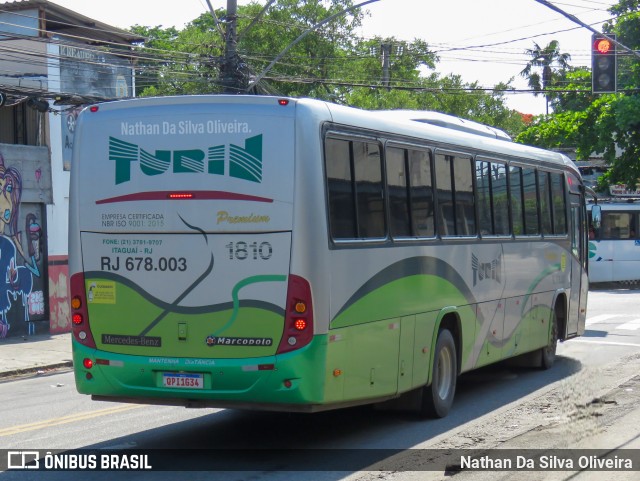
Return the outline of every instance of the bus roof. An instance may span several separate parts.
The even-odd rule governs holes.
[[[580,172],[573,161],[563,154],[513,142],[508,142],[499,138],[478,134],[472,128],[465,131],[450,125],[438,124],[411,119],[405,114],[394,114],[398,111],[370,111],[308,99],[297,99],[298,104],[311,106],[317,104],[329,110],[333,122],[345,125],[354,125],[375,131],[395,133],[414,137],[418,139],[425,138],[443,144],[450,144],[456,147],[483,151],[490,155],[500,155],[524,158],[556,165],[561,168],[572,170],[577,177],[581,178]],[[444,116],[450,119],[456,119],[451,116]]]
[[[143,105],[153,106],[186,105],[192,104],[201,106],[208,103],[221,103],[245,105],[284,105],[293,104],[313,111],[318,122],[331,121],[338,124],[350,125],[374,131],[394,133],[422,139],[427,138],[432,141],[461,148],[469,148],[489,154],[524,158],[556,165],[562,168],[568,168],[581,178],[580,172],[573,161],[563,154],[504,140],[511,139],[503,131],[475,122],[436,112],[403,110],[371,111],[331,103],[315,99],[247,95],[193,95],[187,96],[152,97],[131,99],[102,103],[98,108],[107,110],[120,109]]]
[[[373,112],[383,115],[387,118],[391,118],[399,120],[408,120],[425,123],[438,126],[482,136],[509,141],[513,139],[505,132],[499,129],[473,121],[433,111],[401,110],[382,110]]]

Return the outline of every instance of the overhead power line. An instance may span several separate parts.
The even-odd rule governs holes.
[[[205,77],[199,66],[207,63],[214,66],[222,59],[184,50],[191,47],[186,43],[181,51],[166,50],[134,45],[132,51],[123,51],[123,47],[132,48],[130,44],[120,44],[113,47],[103,47],[98,48],[90,45],[78,46],[88,52],[134,57],[145,62],[144,71],[137,74],[135,83],[141,88],[155,81],[156,75],[163,75],[180,81],[214,85],[220,85],[215,78]],[[445,56],[450,52],[474,52],[474,57],[460,57],[461,61],[504,63],[513,64],[517,62],[516,53],[507,51],[493,50],[488,58],[479,58],[478,52],[483,52],[488,48],[516,41],[512,40],[508,42],[498,42],[490,44],[461,47],[449,47],[439,44],[433,52]],[[44,54],[40,51],[25,49],[18,51],[13,48],[4,48],[0,40],[0,54],[6,59],[10,54],[15,63],[22,63],[26,66],[43,66],[55,59],[60,60],[60,55]],[[300,66],[301,57],[296,57],[297,65],[281,61],[284,56],[278,59],[266,54],[253,54],[249,51],[239,51],[243,58],[252,59],[254,65],[270,66],[272,72],[281,71],[293,66]],[[22,36],[36,42],[43,42],[63,44],[67,41],[74,42],[75,47],[79,42],[91,40],[89,38],[56,34],[61,39],[53,40],[36,37]],[[315,60],[331,62],[338,69],[343,66],[337,62],[346,62],[356,59],[362,60],[375,57],[363,54],[341,59],[320,57]],[[308,81],[299,79],[293,80],[282,72],[267,78],[272,81]],[[350,86],[369,86],[375,83],[366,79],[355,80]],[[290,29],[294,28],[302,30],[308,26],[292,23],[276,22]],[[350,83],[345,71],[337,81],[346,86]],[[301,64],[302,69],[311,68],[316,64]],[[105,66],[122,66],[108,62],[99,64]],[[524,40],[534,38],[538,35],[515,39]],[[325,79],[314,79],[316,83],[329,81]],[[87,69],[92,68],[88,59],[85,63]],[[218,47],[222,53],[223,47],[221,43]],[[529,89],[520,92],[533,93]],[[364,2],[354,7],[372,2]],[[485,91],[495,91],[492,87]],[[523,53],[523,63],[526,61]],[[26,58],[20,59],[20,54]],[[50,74],[50,79],[55,78]]]
[[[619,42],[614,38],[603,33],[598,31],[580,20],[575,16],[564,11],[558,7],[551,3],[546,0],[535,0],[536,2],[541,4],[561,14],[575,23],[587,29],[593,33],[604,36],[618,47],[623,50],[627,52],[640,58],[640,52],[637,52],[623,44]]]
[[[305,31],[285,48],[253,81],[249,85],[248,91],[259,82],[280,58],[282,58],[287,52],[307,35],[323,25],[342,15],[362,6],[379,1],[380,0],[367,0],[358,4],[354,5],[328,17],[320,22],[314,25]]]

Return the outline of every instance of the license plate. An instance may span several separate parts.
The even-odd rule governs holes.
[[[204,389],[203,374],[180,373],[163,373],[163,387],[172,388],[195,389]]]

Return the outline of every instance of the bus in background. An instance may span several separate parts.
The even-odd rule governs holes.
[[[615,282],[635,282],[640,281],[640,210],[640,197],[627,197],[625,198],[616,198],[598,199],[598,204],[588,204],[588,208],[590,224],[589,245],[589,278],[592,283]],[[598,210],[599,222],[593,222],[592,213],[594,208]]]
[[[128,100],[90,106],[79,115],[71,176],[69,239],[75,381],[79,392],[100,400],[173,405],[309,412],[397,400],[425,415],[441,417],[450,412],[458,374],[515,356],[547,369],[554,363],[557,342],[584,333],[588,285],[585,189],[576,166],[563,155],[441,125],[402,119],[314,100],[248,96],[187,96]]]

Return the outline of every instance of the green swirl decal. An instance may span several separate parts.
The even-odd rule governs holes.
[[[287,277],[286,275],[259,275],[255,276],[249,277],[240,281],[233,287],[232,292],[233,309],[232,314],[228,322],[211,335],[216,336],[230,327],[235,321],[239,312],[240,304],[238,293],[243,288],[251,284],[265,282],[282,282],[286,281]]]

